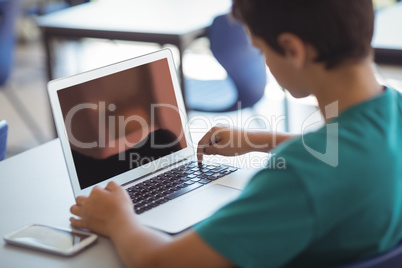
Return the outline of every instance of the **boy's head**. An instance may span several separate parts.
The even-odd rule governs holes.
[[[283,46],[277,39],[283,33],[291,33],[298,37],[304,42],[312,46],[316,51],[315,62],[324,63],[327,69],[333,68],[347,60],[362,60],[371,54],[371,42],[374,25],[374,14],[372,0],[258,0],[233,0],[233,15],[247,26],[251,34],[261,39],[278,54],[284,54]]]

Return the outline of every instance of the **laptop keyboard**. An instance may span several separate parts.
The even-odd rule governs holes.
[[[183,165],[149,179],[141,183],[135,185],[127,189],[128,192],[134,204],[134,209],[137,214],[140,214],[151,209],[207,184],[230,173],[234,172],[238,169],[230,166],[213,163],[211,164],[199,164],[196,160]]]

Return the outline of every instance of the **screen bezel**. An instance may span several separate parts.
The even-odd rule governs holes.
[[[164,49],[153,53],[148,54],[82,73],[76,75],[53,80],[48,83],[48,91],[56,127],[65,158],[66,164],[68,170],[73,191],[75,197],[82,195],[88,195],[94,186],[97,185],[104,187],[112,180],[121,185],[142,177],[156,170],[162,169],[175,163],[179,159],[186,159],[194,156],[194,150],[187,121],[186,111],[181,89],[173,59],[172,52],[168,49]],[[162,157],[147,164],[128,171],[86,188],[81,189],[78,176],[75,167],[70,145],[59,99],[57,92],[63,89],[119,72],[162,59],[167,59],[168,65],[172,80],[173,87],[178,107],[182,126],[187,147],[172,154]]]

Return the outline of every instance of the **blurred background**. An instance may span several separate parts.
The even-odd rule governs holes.
[[[55,138],[52,116],[48,100],[46,87],[49,77],[46,63],[48,59],[45,48],[42,29],[38,25],[38,19],[45,17],[62,18],[65,11],[102,2],[116,3],[122,0],[99,0],[95,1],[75,0],[66,1],[58,0],[20,0],[17,13],[15,32],[16,41],[9,53],[14,55],[9,74],[1,86],[0,95],[0,120],[6,119],[9,125],[6,158],[18,154]],[[196,94],[206,95],[211,94],[208,99],[222,100],[231,95],[227,91],[219,92],[219,86],[199,88],[192,81],[214,81],[228,78],[228,73],[211,50],[211,40],[209,35],[201,35],[181,50],[173,44],[159,44],[148,42],[125,41],[84,37],[57,38],[51,42],[53,59],[51,60],[52,78],[64,77],[167,47],[173,51],[177,66],[182,66],[186,83],[186,100],[192,105],[192,100],[200,97]],[[210,118],[211,125],[221,122],[223,114],[232,120],[233,125],[244,126],[247,122],[247,118],[259,114],[264,116],[265,120],[254,120],[255,128],[269,128],[273,130],[300,133],[303,129],[302,124],[318,109],[314,97],[296,100],[282,91],[266,67],[265,71],[267,77],[262,96],[248,108],[241,111],[241,119],[238,112],[221,110],[208,112],[198,109],[189,109],[191,127],[197,130],[194,135],[195,142],[210,126],[197,117]],[[391,47],[387,47],[377,40],[380,48],[386,49],[384,58],[377,59],[374,68],[381,82],[398,89],[402,89],[402,60],[398,56],[402,48],[401,34],[396,33],[391,26],[391,33],[385,33],[392,37]],[[392,18],[390,24],[395,26],[402,25],[402,8],[392,12],[387,11],[400,6],[397,0],[373,0],[378,14],[382,12],[391,14]],[[0,10],[0,25],[5,23],[6,13]],[[170,1],[170,5],[178,4],[177,8],[184,5],[184,1]],[[13,98],[17,99],[24,112],[14,105]],[[316,122],[311,129],[321,126],[322,122]],[[1,35],[1,44],[6,42],[5,36]],[[386,54],[390,51],[395,52],[397,56]],[[230,1],[224,1],[229,9]],[[379,28],[380,34],[387,31]],[[8,0],[0,0],[0,5]],[[87,21],[92,21],[88,16]]]

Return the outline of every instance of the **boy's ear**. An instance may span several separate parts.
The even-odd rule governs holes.
[[[283,33],[278,36],[278,43],[282,48],[284,52],[286,58],[290,61],[293,66],[299,69],[305,66],[308,56],[308,51],[306,45],[298,36],[291,33]]]

